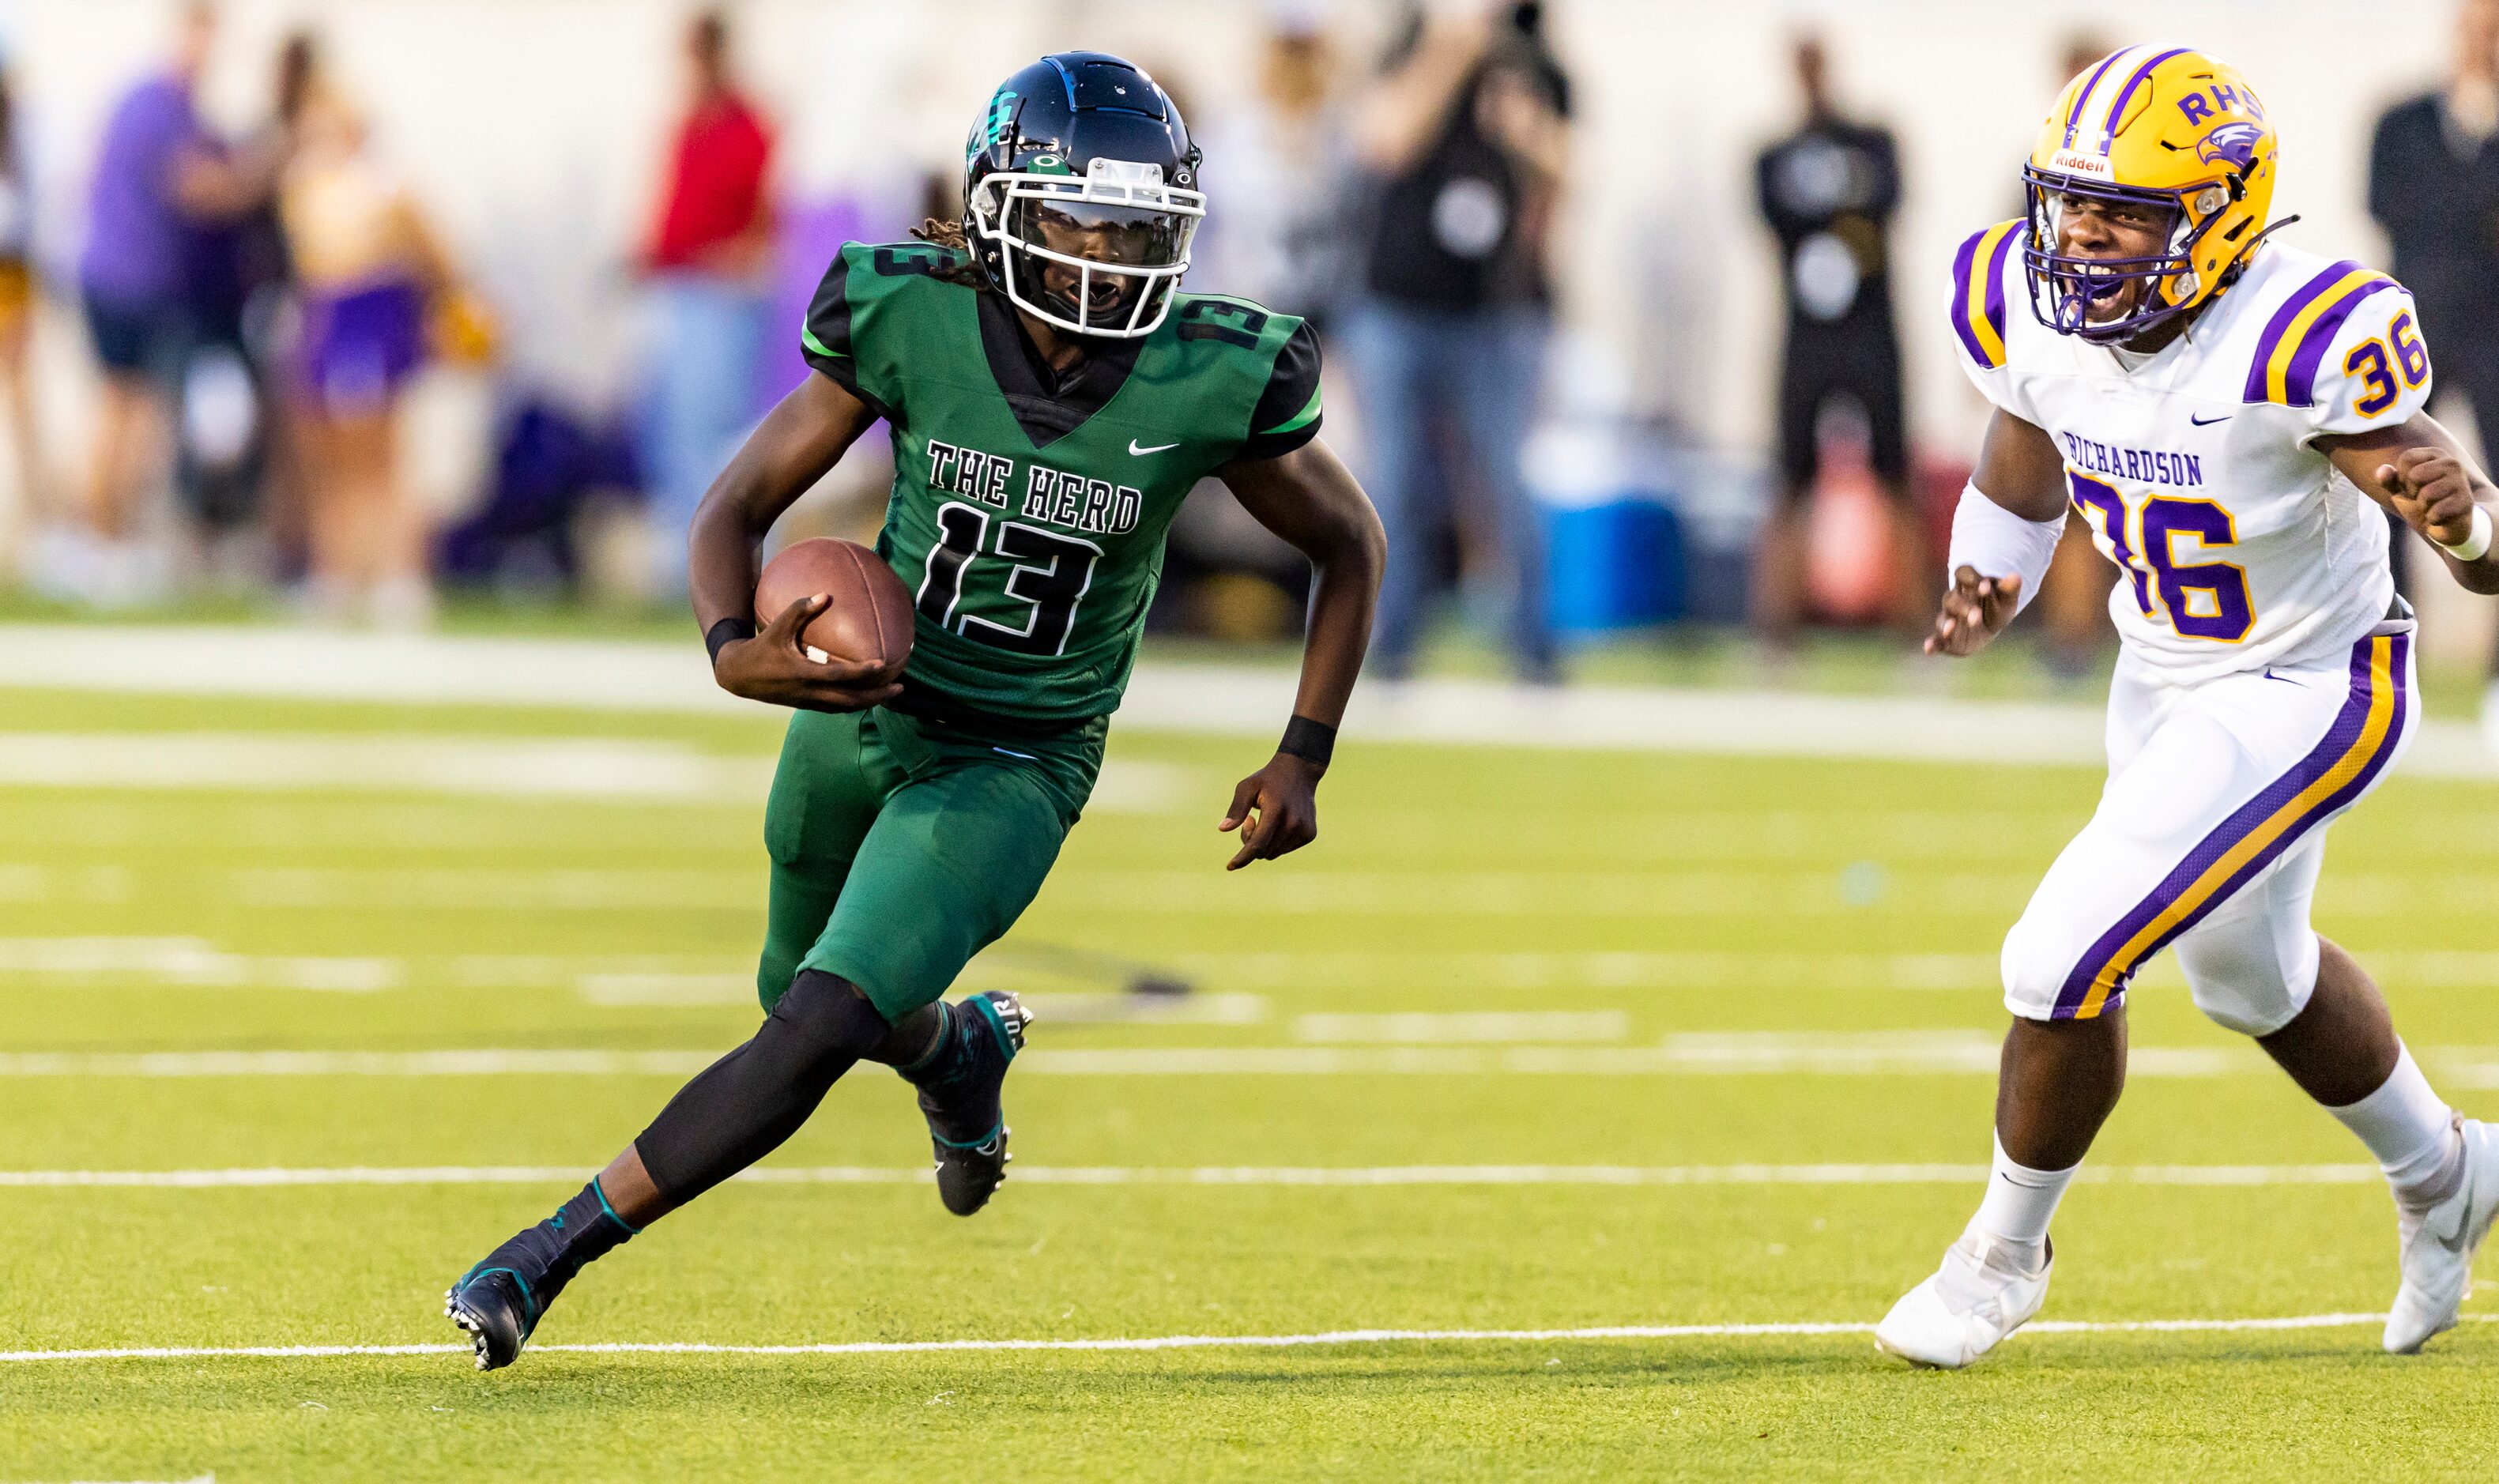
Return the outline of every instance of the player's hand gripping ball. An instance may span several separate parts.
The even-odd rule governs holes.
[[[912,604],[903,584],[876,553],[854,542],[815,538],[789,546],[764,567],[756,596],[757,637],[724,646],[714,666],[721,684],[734,694],[774,704],[832,712],[863,710],[892,698],[912,643]]]
[[[795,543],[774,557],[763,571],[757,591],[756,616],[759,626],[768,627],[795,605],[820,594],[830,601],[799,630],[799,642],[833,659],[878,664],[899,674],[913,644],[911,597],[898,577],[874,551],[849,540],[819,538]]]

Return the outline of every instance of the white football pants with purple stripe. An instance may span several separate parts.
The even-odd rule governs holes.
[[[2303,1009],[2315,985],[2320,952],[2309,915],[2328,823],[2381,783],[2410,738],[2417,713],[2411,619],[2385,622],[2334,662],[2243,673],[2189,686],[2166,681],[2126,655],[2113,677],[2108,725],[2109,779],[2094,816],[2053,863],[2004,945],[2001,963],[2008,1008],[2018,1016],[2039,1020],[2094,1017],[2122,1001],[2130,977],[2154,954],[2174,943],[2197,1008],[2223,1026],[2258,1037],[2280,1029]]]

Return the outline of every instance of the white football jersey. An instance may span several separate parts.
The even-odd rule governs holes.
[[[2315,439],[2402,424],[2428,401],[2432,375],[2411,295],[2384,273],[2274,243],[2260,244],[2245,271],[2171,344],[2129,369],[2117,353],[2040,324],[2021,260],[2022,221],[2001,223],[1964,241],[1955,258],[1951,318],[1962,364],[1991,403],[2048,432],[2064,455],[2068,496],[2102,552],[2122,568],[2110,608],[2125,645],[2177,683],[2339,656],[2385,617],[2394,594],[2383,510],[2334,468]]]

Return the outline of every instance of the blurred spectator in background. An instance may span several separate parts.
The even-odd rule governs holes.
[[[2107,605],[2118,573],[2115,565],[2102,559],[2094,547],[2088,523],[2069,518],[2040,591],[2038,605],[2043,619],[2047,660],[2052,670],[2066,680],[2079,680],[2095,672],[2096,663],[2116,633]],[[2059,88],[2116,49],[2104,39],[2087,34],[2070,37],[2062,49],[2053,82]],[[2012,214],[2020,215],[2028,208],[2018,192],[2010,198]]]
[[[290,370],[291,416],[301,459],[309,561],[307,608],[314,617],[336,620],[365,616],[385,629],[420,628],[432,619],[427,519],[402,485],[396,442],[404,389],[427,357],[430,308],[447,325],[473,329],[474,313],[456,293],[446,260],[405,180],[373,150],[367,122],[325,73],[315,73],[300,101],[295,150],[283,186],[283,219],[300,295],[301,320]]]
[[[282,43],[276,66],[271,115],[259,128],[232,143],[205,135],[197,147],[205,158],[224,167],[236,183],[229,200],[215,213],[192,213],[184,222],[179,353],[176,366],[174,487],[211,574],[243,581],[265,580],[269,565],[262,531],[266,478],[276,438],[272,370],[280,310],[291,274],[276,188],[293,148],[295,129],[313,66],[311,39],[298,32]]]
[[[1482,11],[1444,4],[1416,16],[1360,104],[1354,126],[1360,162],[1379,177],[1361,249],[1362,296],[1342,335],[1355,376],[1368,462],[1366,484],[1388,531],[1389,554],[1374,646],[1374,668],[1392,680],[1409,674],[1440,568],[1441,539],[1454,508],[1450,481],[1436,474],[1435,440],[1462,443],[1490,508],[1489,555],[1508,568],[1506,640],[1518,675],[1537,684],[1560,678],[1549,616],[1544,532],[1522,483],[1518,456],[1536,408],[1552,312],[1544,246],[1567,157],[1568,81],[1541,38],[1541,6],[1499,4]]]
[[[2499,442],[2499,0],[2465,0],[2458,13],[2455,72],[2443,87],[2397,105],[2379,119],[2372,144],[2368,205],[2392,243],[2394,274],[2413,292],[2422,318],[2422,334],[2434,349],[2441,392],[2458,394],[2469,406],[2485,447]]]
[[[2443,87],[2395,106],[2378,121],[2372,143],[2368,207],[2391,241],[2394,275],[2416,296],[2423,336],[2434,356],[2441,403],[2465,403],[2486,455],[2499,449],[2499,0],[2465,0],[2457,13],[2455,71]],[[2499,742],[2499,683],[2494,683],[2485,705],[2485,726]],[[2398,578],[2409,579],[2407,557],[2414,543],[2396,521]]]
[[[690,22],[685,43],[693,94],[671,153],[656,230],[646,254],[659,314],[644,454],[652,488],[655,593],[671,600],[684,597],[687,534],[693,511],[756,415],[758,379],[770,331],[770,275],[774,221],[765,182],[774,143],[764,121],[732,76],[727,23],[718,12],[704,12]]]
[[[268,195],[275,161],[237,161],[218,148],[197,113],[192,93],[214,41],[215,7],[194,2],[180,12],[174,53],[164,71],[140,82],[121,98],[108,124],[91,188],[87,238],[80,269],[88,330],[105,377],[88,480],[85,530],[60,532],[50,552],[38,551],[38,580],[56,592],[113,606],[137,601],[164,585],[150,551],[137,543],[138,499],[158,474],[168,395],[183,371],[195,230],[204,223],[233,220]]]
[[[1323,0],[1270,0],[1254,92],[1248,102],[1211,119],[1206,136],[1208,155],[1222,167],[1209,184],[1212,210],[1192,249],[1191,287],[1245,297],[1327,327],[1331,310],[1344,296],[1348,250],[1345,221],[1351,162],[1345,153],[1347,130],[1334,89],[1336,56],[1326,29],[1327,10]]]
[[[1764,639],[1779,650],[1792,648],[1804,614],[1806,536],[1820,460],[1821,421],[1834,400],[1850,403],[1866,422],[1873,469],[1890,503],[1893,615],[1902,629],[1923,632],[1937,578],[1928,567],[1924,536],[1909,482],[1900,351],[1890,295],[1888,234],[1901,195],[1896,146],[1890,132],[1843,117],[1831,96],[1826,50],[1819,38],[1807,34],[1793,42],[1792,62],[1806,116],[1796,132],[1766,149],[1756,161],[1757,203],[1780,248],[1788,316],[1776,416],[1781,483],[1779,502],[1764,529],[1756,558],[1755,612]]]
[[[0,376],[6,376],[7,427],[16,468],[13,513],[0,517],[0,573],[14,569],[16,542],[25,531],[53,517],[40,451],[27,354],[36,289],[31,250],[33,202],[20,135],[14,76],[0,67]]]
[[[1193,131],[1217,168],[1207,178],[1211,210],[1191,247],[1190,288],[1238,295],[1309,320],[1327,335],[1347,291],[1351,169],[1347,125],[1337,95],[1337,54],[1327,31],[1327,0],[1269,0],[1253,93]],[[1192,492],[1172,525],[1156,623],[1177,615],[1193,630],[1227,639],[1263,640],[1300,632],[1310,568],[1300,553],[1251,517],[1220,480],[1207,479]],[[1328,401],[1337,405],[1338,381],[1327,374]]]
[[[252,376],[262,434],[254,458],[256,532],[267,566],[279,570],[302,562],[308,547],[300,452],[293,427],[285,356],[295,296],[294,255],[285,236],[282,197],[275,191],[266,207],[252,215],[237,245],[243,293],[240,339]],[[273,72],[270,114],[245,147],[280,161],[280,183],[316,77],[316,45],[310,33],[297,30],[282,40]]]

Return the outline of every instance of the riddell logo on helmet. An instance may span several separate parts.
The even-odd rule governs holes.
[[[2113,174],[2108,160],[2102,156],[2088,155],[2065,149],[2056,154],[2051,162],[2051,168],[2061,172],[2106,177]]]

